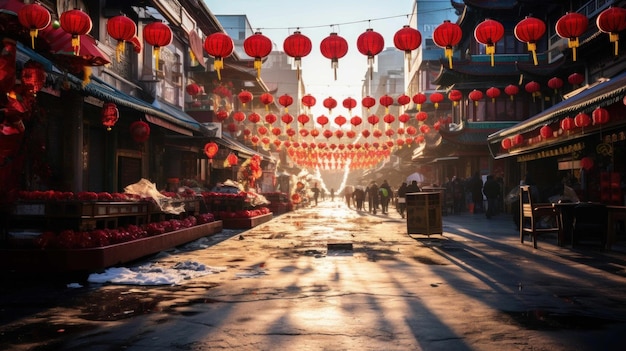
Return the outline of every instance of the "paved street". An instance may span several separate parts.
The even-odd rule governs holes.
[[[248,231],[225,230],[204,241],[206,245],[190,245],[155,256],[149,260],[165,267],[188,259],[214,267],[226,267],[222,272],[192,279],[175,286],[141,286],[85,284],[80,288],[69,288],[55,280],[32,281],[33,277],[15,280],[14,276],[4,276],[0,293],[0,349],[17,350],[424,350],[622,350],[626,349],[626,254],[622,251],[602,252],[591,247],[576,249],[556,246],[556,237],[542,238],[536,251],[528,241],[522,245],[509,215],[499,215],[489,221],[481,213],[443,216],[444,235],[407,235],[406,222],[392,209],[389,215],[358,213],[337,200],[320,202],[318,207],[299,209]]]

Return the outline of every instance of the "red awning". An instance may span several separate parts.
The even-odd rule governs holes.
[[[80,35],[80,44],[79,55],[74,55],[74,51],[72,47],[70,34],[61,29],[55,29],[50,25],[39,32],[38,37],[48,44],[50,52],[56,56],[60,62],[71,65],[70,66],[82,69],[83,66],[101,66],[111,62],[110,58],[98,48],[96,40],[88,35]],[[0,0],[0,13],[5,13],[11,15],[16,15],[25,4],[16,0]],[[15,29],[27,34],[28,30],[20,26]]]
[[[79,62],[83,66],[102,66],[111,62],[108,56],[98,48],[96,40],[92,37],[88,35],[80,35],[80,47],[77,55],[74,54],[74,50],[72,46],[72,35],[61,29],[54,29],[49,26],[40,33],[50,45],[50,52],[61,60],[68,60],[71,62]]]

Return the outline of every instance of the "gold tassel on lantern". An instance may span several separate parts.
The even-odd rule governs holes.
[[[568,41],[568,47],[572,49],[573,59],[573,61],[576,61],[577,56],[576,55],[576,49],[579,45],[579,39],[577,38],[570,38]]]
[[[121,55],[125,50],[125,42],[124,40],[120,40],[117,42],[116,49],[116,58],[118,63],[121,62]]]
[[[492,68],[494,66],[494,62],[495,46],[493,45],[487,45],[486,48],[486,54],[490,55],[491,60],[491,64]]]
[[[30,31],[30,35],[31,39],[32,49],[35,49],[35,39],[38,35],[38,29],[31,29]]]
[[[260,75],[262,65],[262,61],[259,59],[255,59],[254,64],[254,69],[257,70],[257,76],[258,78],[262,77]]]
[[[84,87],[88,84],[90,83],[90,79],[92,72],[92,67],[90,66],[83,66],[83,75],[82,86]]]
[[[619,33],[615,33],[611,32],[610,34],[609,32],[609,38],[611,43],[615,43],[614,47],[615,49],[615,56],[618,56],[618,47]]]
[[[155,59],[155,70],[159,70],[160,51],[160,47],[154,47],[153,50],[153,55]]]
[[[536,44],[531,42],[528,42],[527,45],[528,51],[531,51],[533,55],[533,57],[534,65],[538,65],[538,62],[536,52]]]
[[[80,51],[80,38],[78,35],[74,35],[71,40],[71,44],[74,50],[74,55],[78,56]]]
[[[445,50],[445,58],[446,56],[449,60],[449,66],[451,70],[453,67],[452,61],[453,55],[453,49],[450,47],[446,47]]]
[[[220,58],[216,58],[214,62],[214,67],[217,73],[218,79],[219,80],[221,80],[221,68],[222,70],[224,66],[223,64],[223,60]],[[259,66],[258,71],[260,72],[260,68]],[[255,69],[256,67],[256,60],[255,62]],[[244,107],[245,109],[245,105],[244,103]]]

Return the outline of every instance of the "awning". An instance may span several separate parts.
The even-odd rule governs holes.
[[[124,106],[146,114],[148,122],[158,125],[185,135],[191,135],[193,130],[204,134],[204,128],[196,121],[182,111],[164,104],[157,106],[152,105],[142,100],[125,93],[115,88],[96,77],[92,76],[90,83],[83,87],[84,92],[103,101],[109,101],[121,106]],[[76,80],[80,81],[77,77]]]
[[[259,155],[262,158],[266,156],[257,151],[253,150],[245,145],[230,137],[223,133],[222,136],[223,137],[212,139],[217,143],[234,151],[236,151],[241,155],[249,158],[255,155]]]
[[[499,154],[502,139],[537,130],[543,126],[555,123],[559,123],[560,119],[566,116],[582,112],[591,115],[594,109],[598,107],[605,107],[622,100],[623,96],[626,92],[626,72],[605,81],[592,86],[578,94],[549,108],[534,116],[509,128],[501,130],[488,136],[488,142],[492,155],[496,158],[501,158],[520,153],[513,153]],[[528,152],[533,151],[533,148],[528,148],[523,151]],[[545,146],[553,146],[553,144]]]
[[[40,32],[40,33],[48,42],[50,46],[50,52],[55,55],[56,59],[72,64],[79,64],[93,66],[102,66],[111,63],[110,58],[103,51],[98,48],[96,40],[92,37],[88,35],[79,35],[80,43],[78,55],[74,55],[74,50],[72,46],[72,35],[60,29],[51,29],[51,25]]]

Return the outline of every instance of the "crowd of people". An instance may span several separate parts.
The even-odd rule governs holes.
[[[444,189],[443,205],[446,213],[453,214],[468,212],[477,214],[482,213],[489,219],[504,210],[503,178],[492,175],[487,175],[484,182],[479,172],[475,172],[471,177],[464,179],[455,176],[445,179],[440,187]],[[396,211],[404,218],[406,214],[406,194],[423,191],[416,180],[409,182],[405,181],[396,187],[392,187],[387,180],[383,180],[379,185],[377,181],[372,181],[366,186],[345,186],[339,196],[349,208],[353,208],[358,211],[366,211],[372,214],[388,214],[391,206],[395,206]],[[317,204],[320,196],[324,199],[323,189],[317,189],[317,183],[313,189],[313,203]],[[330,189],[330,198],[334,201],[335,190]]]

